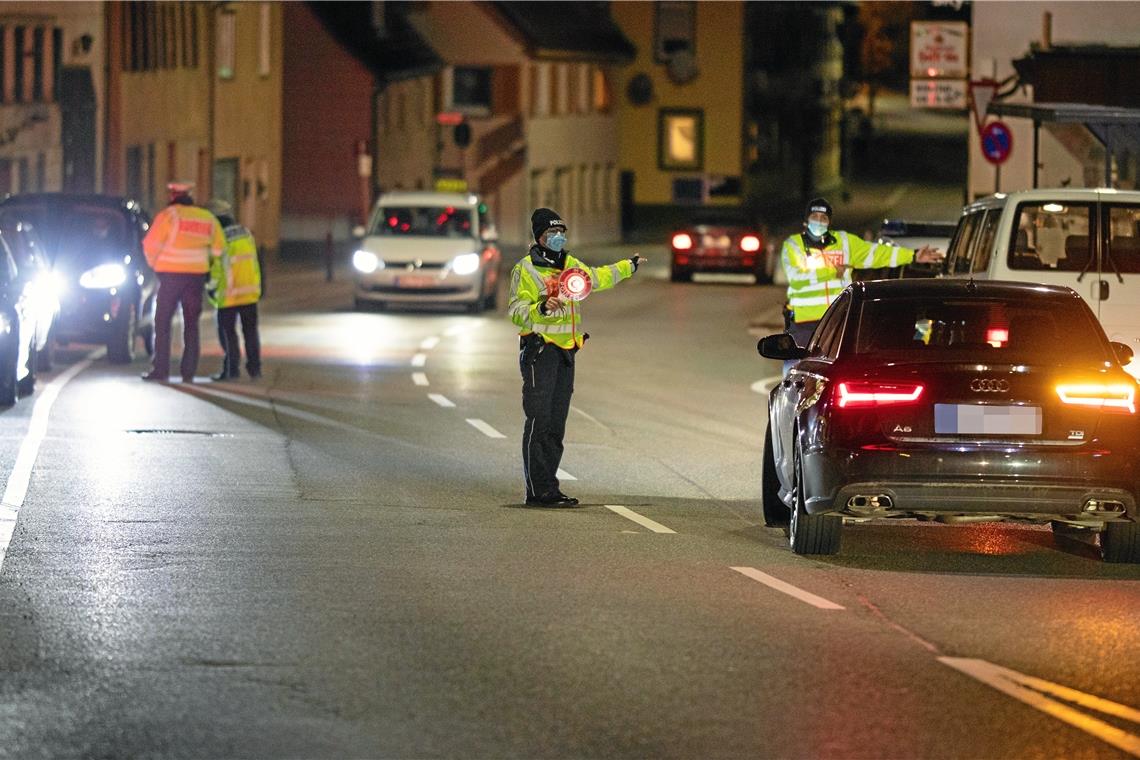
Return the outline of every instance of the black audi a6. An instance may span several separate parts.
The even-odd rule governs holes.
[[[846,289],[827,311],[805,349],[784,334],[766,336],[757,344],[761,356],[797,362],[770,394],[762,478],[763,509],[767,525],[786,525],[792,550],[799,554],[836,554],[844,522],[894,517],[957,523],[1006,520],[1051,523],[1055,532],[1097,531],[1105,561],[1140,562],[1140,417],[1137,413],[1138,384],[1122,367],[1133,359],[1129,346],[1109,341],[1092,312],[1076,292],[1066,287],[990,281],[905,280],[857,282]]]

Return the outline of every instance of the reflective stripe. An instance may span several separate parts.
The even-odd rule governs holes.
[[[574,332],[575,328],[575,324],[571,323],[559,323],[553,324],[535,323],[533,326],[533,331],[540,334],[552,335],[567,334]]]
[[[900,251],[899,246],[891,246],[891,255],[889,267],[894,267],[898,266],[898,259]]]
[[[850,247],[848,237],[846,232],[840,231],[839,235],[842,249],[844,254],[844,264],[850,264],[851,260]]]
[[[794,310],[797,306],[826,306],[831,304],[832,299],[825,295],[816,297],[806,297],[794,296],[790,299],[789,304]]]

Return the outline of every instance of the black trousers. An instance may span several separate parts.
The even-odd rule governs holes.
[[[544,344],[536,335],[522,339],[523,347],[520,353],[520,368],[523,379],[522,397],[525,420],[522,443],[523,465],[527,499],[541,497],[560,489],[556,475],[562,456],[566,422],[574,386],[574,354],[551,344]]]
[[[222,372],[225,376],[235,378],[240,375],[241,349],[238,339],[237,322],[240,317],[242,336],[245,347],[247,373],[252,377],[260,376],[261,370],[260,343],[259,337],[257,303],[247,305],[219,308],[216,313],[218,336],[224,352],[224,361]]]
[[[202,309],[203,293],[207,275],[201,274],[159,272],[155,319],[155,350],[153,362],[153,373],[165,377],[169,376],[170,365],[172,320],[176,310],[181,304],[183,320],[183,349],[180,365],[180,374],[184,379],[193,377],[196,373],[200,352],[199,328],[198,324]]]

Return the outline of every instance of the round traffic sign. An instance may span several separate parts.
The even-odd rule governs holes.
[[[1006,161],[1010,154],[1012,146],[1012,133],[1008,125],[1001,121],[995,121],[986,125],[981,132],[981,145],[983,154],[987,161],[993,164],[1000,164]]]
[[[568,300],[577,301],[585,299],[592,290],[592,282],[588,273],[581,268],[573,267],[564,271],[559,278],[559,288],[561,297]]]

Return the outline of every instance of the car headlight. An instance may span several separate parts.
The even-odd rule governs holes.
[[[480,255],[473,252],[472,253],[462,254],[454,258],[451,264],[452,271],[459,275],[468,275],[477,271],[480,264]]]
[[[97,290],[114,288],[123,284],[127,278],[127,270],[120,264],[104,264],[85,271],[79,278],[79,284],[84,288]]]
[[[366,250],[356,250],[353,255],[352,262],[355,269],[364,274],[369,274],[384,268],[384,263],[382,259],[374,253]]]

